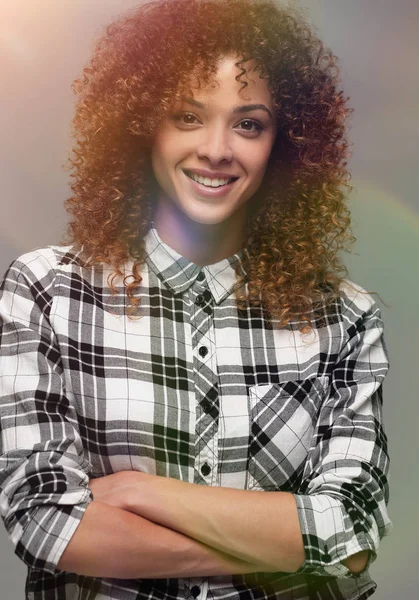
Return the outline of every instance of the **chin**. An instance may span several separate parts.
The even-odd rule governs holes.
[[[212,206],[209,202],[207,205],[192,205],[182,207],[183,213],[193,222],[205,225],[218,225],[230,220],[235,222],[235,217],[239,217],[240,206],[224,203],[224,205],[218,201],[218,205],[214,203]]]
[[[194,222],[205,225],[217,225],[222,223],[228,220],[231,216],[231,214],[213,215],[207,214],[209,215],[202,214],[202,213],[198,215],[186,213],[189,219]]]

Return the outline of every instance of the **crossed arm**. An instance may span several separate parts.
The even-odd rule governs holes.
[[[162,526],[131,511],[131,497],[139,492],[144,495],[145,489],[137,489],[140,473],[136,476],[135,471],[123,471],[89,481],[89,487],[94,496],[89,502],[83,516],[65,548],[57,564],[59,570],[73,572],[93,577],[113,577],[121,579],[211,576],[238,574],[248,574],[273,571],[257,559],[251,562],[243,561],[227,553],[224,553],[176,531]]]
[[[134,471],[119,473],[120,482],[124,476],[127,484],[124,490],[124,505],[129,511],[166,528],[177,532],[240,560],[266,565],[268,571],[293,572],[300,568],[306,558],[294,495],[287,492],[246,491],[220,487],[202,486],[174,479]],[[111,476],[90,480],[89,485],[96,500],[116,506],[121,500]],[[341,562],[353,573],[361,572],[366,566],[369,552],[365,550],[349,557]]]

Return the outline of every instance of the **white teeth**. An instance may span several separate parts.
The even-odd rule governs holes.
[[[206,186],[211,187],[217,187],[228,184],[231,180],[229,178],[221,179],[218,178],[212,179],[205,177],[200,176],[193,173],[188,173],[188,176],[197,182]]]

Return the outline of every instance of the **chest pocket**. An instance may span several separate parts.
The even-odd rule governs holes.
[[[323,400],[327,393],[329,379],[328,375],[298,380],[290,380],[272,384],[249,387],[250,437],[248,464],[249,481],[247,489],[294,491],[298,485],[310,445],[318,413]]]

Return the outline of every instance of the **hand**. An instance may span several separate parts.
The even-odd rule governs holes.
[[[368,562],[369,556],[369,551],[370,550],[366,549],[348,557],[347,559],[340,561],[354,574],[358,574],[362,572],[365,568]]]
[[[139,480],[149,475],[138,471],[121,471],[103,477],[90,479],[88,486],[92,492],[95,500],[125,510],[129,510],[131,495],[136,483],[137,487]]]
[[[178,479],[137,472],[138,477],[133,483],[130,493],[127,497],[127,510],[157,524],[181,533],[177,507],[181,499],[182,493],[187,493],[190,488],[195,488],[195,485]]]

